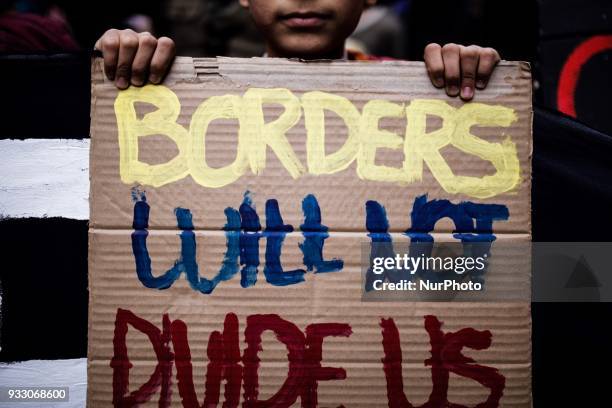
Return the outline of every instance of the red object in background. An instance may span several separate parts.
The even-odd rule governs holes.
[[[67,25],[58,18],[38,15],[31,13],[25,13],[9,12],[0,15],[0,52],[11,53],[21,53],[53,51],[54,52],[65,52],[78,51],[79,47],[73,38]]]
[[[612,35],[598,35],[590,38],[582,43],[571,53],[563,67],[560,76],[557,93],[557,102],[558,110],[574,118],[577,118],[575,103],[575,95],[577,86],[583,66],[592,58],[596,55],[607,50],[612,50]]]

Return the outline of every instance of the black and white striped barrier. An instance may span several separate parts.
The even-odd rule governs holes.
[[[3,112],[0,124],[0,251],[2,262],[0,273],[2,308],[0,316],[0,361],[86,357],[87,338],[87,245],[89,178],[89,55],[17,56],[0,56],[0,68],[3,80]]]

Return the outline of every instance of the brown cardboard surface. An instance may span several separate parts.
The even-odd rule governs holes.
[[[213,374],[217,341],[227,319],[236,318],[240,362],[223,357],[224,375],[244,369],[233,392],[220,383],[220,404],[233,396],[249,407],[269,398],[278,405],[313,406],[315,394],[318,405],[355,407],[410,406],[400,399],[402,390],[411,405],[452,403],[473,406],[491,399],[488,406],[531,407],[530,280],[528,268],[517,267],[510,256],[498,258],[500,267],[487,277],[491,290],[524,294],[519,302],[362,302],[362,246],[370,241],[366,227],[366,201],[376,201],[385,207],[393,242],[410,242],[404,232],[413,226],[414,200],[449,200],[455,206],[465,202],[506,206],[509,218],[492,223],[497,242],[530,242],[531,132],[531,76],[526,63],[501,62],[488,87],[469,104],[448,97],[431,85],[421,62],[302,62],[271,59],[177,59],[163,86],[163,97],[148,99],[163,114],[169,103],[180,104],[180,111],[155,121],[156,108],[148,103],[120,104],[126,95],[141,96],[162,87],[133,88],[122,96],[103,75],[101,60],[93,61],[89,279],[90,293],[88,368],[88,406],[124,405],[132,392],[147,406],[190,406],[189,389],[192,385],[199,402],[215,403]],[[453,191],[460,182],[441,182],[437,167],[423,162],[420,180],[380,181],[394,170],[364,174],[357,160],[330,174],[314,174],[307,157],[313,151],[305,121],[318,117],[305,109],[304,94],[316,91],[314,105],[327,98],[345,98],[357,111],[359,129],[352,128],[361,153],[369,141],[390,138],[390,133],[366,136],[365,105],[372,100],[388,101],[381,113],[398,116],[379,120],[376,128],[394,133],[404,144],[408,110],[424,100],[446,103],[450,112],[481,106],[482,110],[458,119],[451,133],[459,136],[467,118],[476,118],[481,124],[466,129],[474,136],[470,146],[489,157],[512,143],[517,154],[492,162],[449,144],[438,152],[454,174],[479,178],[496,175],[496,167],[511,169],[515,158],[518,176],[510,188],[483,193],[475,179],[468,181],[478,189]],[[219,283],[209,295],[190,288],[184,270],[168,289],[146,288],[137,276],[133,243],[135,205],[142,209],[144,197],[150,210],[146,241],[153,275],[158,277],[181,260],[181,231],[177,227],[177,208],[189,209],[192,217],[199,277],[213,279],[228,256],[228,240],[239,237],[224,229],[228,207],[238,210],[246,195],[266,228],[266,200],[276,199],[284,222],[294,227],[284,238],[280,259],[284,270],[306,269],[300,245],[304,242],[302,200],[310,193],[317,198],[323,224],[329,228],[323,251],[324,259],[343,259],[342,271],[323,273],[306,272],[303,282],[278,287],[266,281],[264,272],[268,237],[259,239],[259,264],[256,285],[242,288],[240,272]],[[234,181],[222,186],[206,186],[187,173],[170,181],[165,172],[155,180],[144,173],[124,171],[120,165],[126,132],[137,130],[150,136],[138,138],[138,161],[158,165],[177,159],[186,169],[191,147],[181,150],[163,131],[194,137],[204,132],[192,118],[207,99],[212,110],[224,101],[210,97],[232,95],[238,108],[217,110],[223,115],[241,117],[212,120],[205,135],[206,161],[211,168],[221,168],[235,161],[239,142],[250,160],[269,132],[246,132],[273,122],[288,111],[277,100],[262,104],[264,122],[258,124],[255,110],[243,103],[248,91],[281,88],[298,102],[292,127],[273,143],[287,142],[278,152],[268,146],[266,157],[255,175],[251,161]],[[341,116],[328,110],[324,114],[325,152],[328,156],[342,148],[350,134]],[[321,359],[306,345],[307,326],[327,322],[350,326],[350,333],[323,338]],[[406,155],[396,142],[393,148],[377,148],[374,163],[400,169]],[[438,353],[431,316],[443,324],[440,330],[458,342],[461,354],[476,362],[461,361],[451,344]],[[446,217],[436,222],[431,235],[437,242],[453,242],[454,224]],[[124,342],[118,318],[125,310],[149,323],[138,329],[128,323]],[[260,319],[266,322],[259,353],[245,341]],[[290,323],[294,341],[275,337],[272,329],[280,327],[276,318]],[[487,107],[513,113],[514,120],[503,126],[484,123],[500,113]],[[278,153],[290,155],[302,166],[302,175],[291,175]],[[426,115],[426,132],[434,132],[446,123],[433,113]],[[159,339],[165,357],[157,356],[144,328]],[[189,371],[180,339],[185,326],[191,359]],[[305,358],[289,353],[283,341],[304,348]],[[131,123],[119,121],[131,112],[124,106],[135,106]],[[341,367],[326,379],[321,367]],[[391,323],[396,326],[399,342],[393,340]],[[178,374],[192,371],[192,381]],[[297,381],[281,389],[286,378]],[[491,388],[504,395],[490,397]]]

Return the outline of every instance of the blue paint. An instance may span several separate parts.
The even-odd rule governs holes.
[[[240,216],[236,210],[226,209],[227,224],[225,225],[227,250],[219,272],[212,280],[200,277],[198,265],[196,259],[197,248],[192,215],[188,209],[180,208],[175,209],[175,214],[177,221],[177,225],[180,230],[181,250],[180,258],[175,262],[174,266],[159,277],[154,277],[151,270],[151,262],[146,244],[148,223],[150,208],[143,193],[140,201],[135,202],[132,239],[132,247],[135,259],[137,274],[138,278],[145,287],[159,289],[167,289],[179,278],[180,274],[184,272],[190,285],[193,289],[205,294],[210,294],[220,282],[231,279],[238,272],[239,242]]]
[[[495,240],[492,227],[494,221],[507,220],[509,216],[509,212],[506,206],[491,204],[479,204],[468,202],[463,202],[455,205],[448,200],[437,200],[427,201],[427,195],[416,197],[411,215],[412,227],[406,231],[412,242],[433,242],[433,238],[429,233],[433,231],[437,222],[443,218],[450,218],[455,226],[454,237],[464,242],[491,242]]]
[[[328,231],[328,227],[322,224],[321,210],[315,195],[309,194],[302,200],[302,208],[304,216],[304,223],[299,227],[305,239],[299,246],[303,254],[303,262],[309,272],[315,269],[315,273],[323,273],[341,271],[345,263],[340,259],[324,260],[323,252],[324,242],[329,236]]]
[[[182,264],[183,270],[186,274],[188,282],[193,289],[205,293],[210,293],[214,288],[214,283],[205,279],[200,280],[196,257],[197,249],[193,223],[192,220],[192,215],[189,209],[180,208],[176,208],[174,212],[177,220],[177,226],[181,231],[180,235],[181,245],[181,256],[178,263]]]
[[[411,215],[411,228],[404,233],[411,238],[410,257],[431,256],[433,248],[434,238],[430,233],[434,231],[436,223],[443,218],[450,218],[456,226],[452,236],[463,243],[464,257],[489,257],[491,244],[496,238],[493,232],[493,222],[506,220],[510,217],[508,209],[505,205],[483,204],[478,204],[470,202],[453,203],[448,200],[434,200],[428,201],[426,194],[415,198]],[[389,224],[384,206],[375,201],[367,201],[366,206],[366,226],[371,242],[371,250],[370,259],[372,264],[373,258],[382,257],[386,258],[395,257],[391,236],[388,232]],[[372,290],[372,284],[374,280],[381,279],[391,282],[397,282],[402,279],[411,280],[416,276],[434,282],[438,282],[447,279],[465,279],[452,271],[442,272],[437,271],[421,270],[412,275],[403,271],[392,270],[386,271],[381,275],[375,275],[370,268],[366,274],[365,290]],[[482,271],[473,270],[468,277],[474,282],[484,284],[485,267]]]
[[[232,208],[228,207],[224,211],[227,221],[223,229],[225,231],[227,252],[226,250],[219,274],[220,281],[226,281],[231,279],[238,271],[239,267],[240,245],[240,236],[241,220],[239,212]]]
[[[179,229],[193,231],[194,229],[192,217],[191,210],[178,207],[174,210],[175,216],[177,220],[177,225]]]
[[[188,281],[193,289],[205,294],[210,294],[221,281],[231,279],[238,270],[238,251],[236,227],[239,225],[235,210],[229,208],[225,211],[227,222],[224,229],[229,229],[226,232],[226,238],[227,250],[224,257],[220,271],[210,280],[199,276],[199,268],[196,259],[197,248],[195,235],[193,231],[192,215],[188,209],[178,208],[175,211],[178,226],[182,231],[180,235],[181,239],[181,260]]]
[[[493,233],[493,222],[498,221],[505,221],[509,219],[509,211],[507,207],[503,205],[485,204],[478,204],[467,202],[463,204],[466,212],[471,217],[477,221],[474,230],[470,232],[457,231],[453,236],[464,243],[464,255],[475,258],[484,257],[489,260],[491,243],[497,239]],[[484,278],[487,268],[481,271],[473,270],[470,276],[472,282],[484,284]],[[477,245],[470,245],[467,243],[474,243]]]
[[[132,200],[135,205],[134,212],[133,225],[133,229],[147,229],[150,209],[146,202],[147,201],[145,193],[140,191],[136,188],[132,188],[131,193]],[[140,201],[144,204],[139,204]],[[138,212],[136,209],[138,206]]]
[[[373,242],[392,242],[392,236],[388,233],[389,227],[389,223],[385,209],[381,204],[376,201],[371,200],[366,202],[366,228],[368,232],[368,237],[370,237]]]
[[[135,203],[138,201],[146,201],[145,191],[139,191],[141,190],[137,187],[135,187],[131,189],[131,197],[133,202]]]
[[[463,242],[492,242],[496,239],[493,233],[493,222],[498,221],[504,221],[509,219],[509,211],[507,207],[503,205],[485,204],[477,204],[469,202],[463,203],[464,210],[468,216],[476,221],[476,224],[472,231],[467,232],[461,231],[456,231],[455,238],[459,239]]]
[[[371,240],[370,263],[372,266],[374,258],[394,258],[396,254],[393,247],[392,237],[389,233],[389,223],[385,207],[376,201],[371,200],[366,202],[366,228],[368,231],[368,236]],[[370,267],[366,273],[365,291],[373,290],[373,281],[380,279],[391,282],[398,282],[402,279],[411,279],[411,275],[395,270],[386,270],[383,274],[379,275],[375,274]]]
[[[145,287],[159,289],[165,289],[171,286],[179,276],[182,270],[182,266],[178,261],[168,270],[163,274],[157,277],[154,277],[151,270],[151,262],[146,243],[148,235],[148,224],[150,208],[143,193],[139,201],[135,202],[134,209],[133,226],[134,230],[131,236],[133,253],[135,258],[137,276],[140,281]]]
[[[432,245],[421,245],[415,246],[411,245],[410,256],[430,256],[432,251],[434,238],[430,234],[434,229],[437,222],[444,218],[450,218],[456,226],[452,236],[461,241],[464,249],[464,256],[475,257],[489,257],[491,244],[496,238],[493,232],[493,222],[508,220],[509,216],[508,208],[504,205],[486,204],[479,204],[470,202],[452,203],[448,200],[434,200],[428,201],[425,194],[415,199],[411,215],[412,227],[405,232],[411,239],[411,243],[431,243]],[[444,273],[435,273],[431,271],[419,271],[417,275],[432,281],[441,281],[445,279],[457,278],[456,274],[451,271]],[[487,268],[481,271],[474,270],[470,274],[470,279],[474,282],[484,284],[484,274]],[[468,245],[471,243],[479,243],[479,245]]]
[[[239,208],[239,214],[241,218],[241,227],[242,231],[239,238],[240,264],[244,266],[241,270],[241,286],[245,288],[255,285],[257,278],[259,264],[259,239],[262,237],[260,219],[252,203],[250,196],[250,192],[246,191],[243,202]]]
[[[280,259],[283,242],[287,233],[293,232],[293,226],[288,224],[284,224],[279,208],[277,200],[271,199],[266,201],[266,228],[263,235],[266,237],[266,247],[264,273],[267,282],[275,286],[285,286],[295,284],[304,281],[305,270],[299,269],[288,271],[283,271],[282,265]]]
[[[218,272],[212,279],[201,278],[196,258],[197,248],[192,214],[189,209],[177,208],[175,214],[181,243],[180,256],[169,269],[159,276],[153,276],[147,245],[150,209],[145,193],[134,189],[132,195],[134,206],[132,245],[138,278],[146,288],[167,289],[184,273],[191,287],[201,293],[210,294],[219,283],[233,278],[241,267],[241,286],[246,288],[256,284],[259,264],[259,239],[266,237],[266,248],[264,274],[268,283],[277,286],[284,286],[303,282],[306,270],[322,273],[342,270],[344,265],[341,259],[325,260],[323,254],[324,242],[329,236],[328,227],[322,224],[321,210],[315,196],[307,195],[302,202],[304,221],[300,227],[305,241],[298,245],[302,251],[304,264],[307,269],[283,270],[281,259],[282,248],[286,235],[294,231],[293,225],[284,223],[277,200],[271,199],[266,202],[266,227],[263,233],[259,216],[247,191],[238,211],[232,208],[225,208],[226,223],[224,227],[227,249]],[[411,240],[410,257],[431,256],[434,239],[430,233],[434,231],[436,223],[443,218],[450,218],[456,226],[452,236],[463,243],[464,256],[477,257],[489,255],[491,244],[496,238],[493,232],[493,222],[509,219],[508,208],[502,205],[480,204],[468,202],[454,204],[447,200],[427,200],[427,195],[415,198],[411,215],[412,226],[405,233]],[[385,208],[377,201],[366,201],[366,226],[371,243],[370,258],[396,258],[388,219]],[[382,277],[373,273],[371,269],[366,273],[366,290],[371,290],[373,281],[381,278],[390,282],[397,282],[403,279],[412,279],[416,276],[434,281],[450,278],[444,273],[422,270],[413,275],[404,270],[386,270]],[[472,271],[470,279],[484,284],[484,272]],[[455,273],[449,270],[450,277],[458,278]]]

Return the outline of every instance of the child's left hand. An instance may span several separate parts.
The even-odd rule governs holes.
[[[484,48],[473,45],[468,47],[455,44],[448,44],[441,46],[432,42],[425,48],[424,59],[429,76],[434,86],[440,88],[445,87],[447,95],[454,97],[460,95],[463,100],[470,100],[474,97],[475,88],[484,89],[487,85],[493,70],[501,59],[499,54],[494,48]]]

